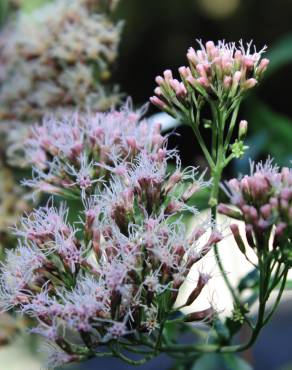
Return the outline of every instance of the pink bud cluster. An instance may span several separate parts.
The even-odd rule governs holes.
[[[235,43],[228,43],[220,40],[216,46],[213,41],[208,41],[205,45],[200,41],[198,41],[200,48],[197,50],[191,47],[187,53],[187,58],[189,63],[188,67],[183,66],[179,68],[180,80],[174,78],[172,72],[169,70],[164,71],[163,76],[156,76],[156,82],[158,86],[154,89],[155,95],[150,98],[151,102],[163,110],[175,115],[177,111],[183,111],[194,103],[194,94],[198,94],[205,99],[218,99],[228,106],[236,99],[238,99],[245,91],[254,87],[261,78],[269,63],[269,60],[261,57],[267,47],[265,47],[257,53],[251,42],[246,44],[246,48],[241,40],[238,47]]]
[[[170,176],[167,171],[167,159],[175,154],[164,149],[155,152],[144,149],[130,162],[123,161],[124,167],[118,171],[110,167],[111,177],[106,187],[83,200],[84,208],[78,230],[68,223],[68,209],[64,206],[57,208],[50,205],[37,209],[31,214],[22,218],[16,233],[20,239],[20,245],[16,250],[8,252],[0,277],[0,304],[3,311],[16,307],[22,312],[36,318],[37,325],[31,332],[43,335],[49,342],[49,365],[53,367],[65,363],[86,358],[108,346],[110,351],[112,343],[135,343],[144,335],[155,342],[162,322],[171,314],[180,287],[185,280],[191,267],[208,253],[214,244],[221,240],[221,234],[215,230],[208,236],[209,223],[198,225],[189,236],[181,216],[183,211],[195,211],[186,204],[190,196],[206,185],[202,177],[196,178],[196,171],[192,169],[181,170],[179,160],[176,169]],[[197,299],[210,277],[202,272],[185,304],[190,305]],[[204,319],[204,311],[209,317],[211,309],[199,312],[194,312],[184,318],[188,321]]]
[[[220,204],[217,211],[231,217],[245,221],[245,230],[247,241],[251,247],[262,249],[265,247],[269,248],[269,243],[272,234],[273,252],[278,258],[283,260],[287,264],[292,262],[292,246],[291,242],[292,228],[292,170],[286,167],[280,168],[272,163],[272,159],[268,159],[265,163],[260,162],[256,165],[252,164],[251,174],[245,176],[240,179],[233,179],[228,182],[225,189],[232,203],[237,208],[232,208],[226,204]],[[237,241],[241,244],[238,227],[235,225],[231,225],[231,229]]]
[[[72,114],[59,119],[52,117],[46,117],[41,125],[33,128],[25,147],[27,162],[33,166],[34,179],[26,181],[25,184],[39,191],[64,194],[66,190],[78,196],[80,191],[91,194],[94,188],[93,184],[98,180],[108,181],[110,172],[114,169],[117,173],[123,170],[122,160],[132,161],[141,151],[157,153],[162,153],[165,141],[160,132],[160,124],[149,125],[147,121],[140,118],[144,110],[134,112],[131,108],[131,104],[127,103],[121,110],[102,113],[84,115],[80,114]]]

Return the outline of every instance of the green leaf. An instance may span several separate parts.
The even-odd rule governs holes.
[[[292,280],[287,280],[285,287],[286,290],[292,290]]]
[[[240,357],[234,354],[224,354],[223,357],[225,362],[226,368],[226,370],[252,370],[252,368],[250,364],[249,364],[244,360]]]
[[[252,370],[252,367],[245,361],[236,354],[223,354],[223,355],[211,353],[212,354],[206,354],[201,357],[198,361],[196,361],[191,370],[248,370]]]
[[[291,119],[272,110],[264,103],[254,97],[253,102],[248,109],[248,119],[252,124],[253,132],[264,136],[268,139],[261,143],[262,147],[261,146],[262,151],[276,158],[277,163],[281,165],[287,165],[291,156],[291,150],[292,130],[291,132],[292,123]]]
[[[235,334],[241,329],[243,325],[240,321],[236,321],[229,317],[228,319],[227,317],[225,324],[229,331],[231,338]]]
[[[218,317],[217,319],[215,319],[213,324],[214,326],[214,328],[218,336],[218,338],[221,344],[228,344],[229,336],[230,338],[230,333],[228,329],[224,324]]]
[[[266,56],[270,59],[270,64],[265,74],[265,78],[266,78],[276,72],[281,68],[286,65],[290,63],[292,63],[292,34],[288,35],[283,38],[270,49]]]
[[[9,4],[8,0],[1,0],[0,3],[0,24],[4,23],[7,17],[9,9]]]
[[[25,12],[30,12],[43,5],[47,2],[50,2],[47,0],[26,0],[21,3],[21,9]]]
[[[245,277],[241,279],[238,285],[238,289],[240,293],[246,289],[253,289],[256,287],[257,287],[259,279],[259,273],[257,269],[255,268],[250,272],[245,276]]]

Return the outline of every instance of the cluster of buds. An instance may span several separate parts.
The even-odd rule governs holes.
[[[151,125],[145,120],[141,119],[144,109],[134,112],[131,107],[131,102],[129,102],[118,111],[111,111],[106,113],[86,114],[70,114],[60,119],[53,117],[45,117],[42,124],[33,128],[25,146],[25,151],[28,164],[33,166],[34,178],[24,183],[39,191],[63,194],[75,194],[78,198],[81,190],[83,194],[90,193],[94,190],[96,182],[101,183],[108,181],[111,172],[122,174],[125,170],[127,162],[131,162],[137,155],[143,151],[150,153],[157,157],[162,157],[166,154],[165,140],[160,133],[160,124]]]
[[[77,0],[56,0],[28,14],[20,12],[15,21],[7,26],[2,32],[0,44],[0,59],[1,63],[0,76],[1,85],[0,94],[0,120],[5,121],[36,121],[49,111],[54,111],[61,108],[67,110],[79,108],[83,109],[90,105],[92,109],[104,110],[109,108],[119,100],[119,95],[115,92],[107,92],[105,88],[106,82],[110,76],[110,66],[116,59],[122,23],[114,24],[107,15],[102,13],[100,9],[91,1]]]
[[[218,100],[228,108],[234,101],[239,99],[245,91],[254,87],[261,78],[268,65],[269,60],[261,57],[266,48],[265,47],[258,52],[252,46],[252,42],[248,43],[246,48],[241,40],[238,47],[233,43],[228,43],[220,40],[216,46],[213,41],[208,41],[205,45],[199,40],[199,51],[191,47],[187,53],[187,58],[189,63],[188,67],[183,66],[179,68],[180,81],[174,78],[171,70],[164,71],[163,76],[156,76],[156,82],[158,86],[155,89],[155,96],[150,98],[151,102],[161,109],[166,111],[172,115],[177,116],[178,112],[184,113],[188,108],[194,104],[198,104],[197,95],[203,100]]]
[[[251,174],[245,176],[238,180],[234,179],[230,180],[226,185],[225,190],[235,208],[221,203],[218,207],[219,212],[230,217],[244,221],[246,238],[250,247],[256,250],[258,254],[265,253],[269,250],[279,262],[283,262],[286,266],[292,264],[292,242],[291,238],[292,232],[292,170],[286,167],[280,168],[272,163],[272,159],[268,159],[265,163],[261,162],[256,165],[252,164],[251,169]],[[231,229],[237,243],[241,250],[244,251],[245,247],[236,224],[232,224]]]
[[[67,222],[68,210],[65,206],[57,208],[49,204],[22,218],[16,234],[19,238],[19,245],[16,250],[7,252],[7,257],[0,276],[1,307],[4,311],[16,307],[22,312],[36,318],[37,326],[31,331],[43,335],[50,343],[47,348],[50,355],[48,363],[50,368],[61,364],[94,356],[102,356],[105,347],[114,356],[124,358],[122,353],[130,346],[152,342],[159,349],[162,324],[174,313],[174,304],[180,287],[185,280],[191,267],[204,256],[222,237],[215,229],[208,235],[209,223],[198,225],[188,236],[182,217],[182,211],[193,210],[185,204],[192,194],[207,185],[201,177],[195,178],[196,170],[181,170],[179,161],[172,175],[167,174],[167,159],[174,153],[159,149],[155,152],[143,150],[120,171],[111,170],[112,175],[106,187],[83,199],[84,208],[78,230]],[[210,276],[201,272],[193,291],[185,302],[186,307],[198,298]],[[205,311],[193,312],[185,317],[186,321],[201,320],[211,312],[210,308]]]

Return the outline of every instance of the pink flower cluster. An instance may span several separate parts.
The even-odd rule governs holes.
[[[195,102],[194,94],[196,93],[207,99],[218,99],[223,102],[228,106],[236,99],[240,98],[245,91],[254,87],[262,76],[269,64],[269,60],[261,57],[266,47],[257,52],[251,41],[245,46],[241,40],[238,47],[235,43],[228,43],[220,40],[216,46],[213,41],[208,41],[205,45],[200,41],[198,41],[200,48],[197,50],[191,47],[187,53],[187,58],[189,63],[188,67],[183,66],[179,68],[180,81],[174,78],[171,70],[164,71],[163,76],[156,76],[156,82],[158,86],[155,89],[155,96],[150,98],[151,102],[161,109],[165,110],[174,115],[177,110],[183,111]]]
[[[93,184],[98,181],[108,181],[110,172],[114,169],[118,172],[123,170],[121,163],[125,160],[131,161],[142,151],[157,153],[163,150],[165,139],[160,135],[160,124],[150,125],[147,121],[140,119],[145,110],[134,112],[131,108],[130,101],[119,111],[113,111],[106,113],[100,113],[84,115],[78,114],[72,114],[60,119],[53,117],[46,117],[41,125],[33,128],[25,147],[27,162],[33,166],[34,178],[23,183],[39,191],[43,191],[51,193],[74,194],[78,197],[80,192],[84,193],[92,193],[94,188]]]
[[[272,163],[272,159],[268,159],[265,163],[260,162],[256,165],[252,164],[251,174],[245,176],[238,180],[234,179],[230,180],[226,185],[225,190],[231,202],[237,208],[232,208],[226,204],[221,204],[217,207],[219,212],[228,216],[245,221],[245,230],[248,243],[251,247],[261,249],[265,246],[268,247],[271,236],[273,233],[273,249],[279,259],[284,259],[285,263],[292,263],[292,246],[291,242],[292,228],[292,170],[286,167],[280,168]],[[231,225],[231,229],[237,241],[242,245],[237,225]]]
[[[7,257],[0,276],[1,309],[8,310],[14,307],[36,319],[37,325],[31,332],[43,335],[51,344],[47,347],[50,354],[49,365],[53,367],[64,363],[87,358],[113,344],[124,345],[135,343],[144,336],[156,342],[161,323],[171,315],[178,291],[192,266],[203,257],[222,236],[214,229],[210,235],[206,234],[209,224],[198,225],[189,236],[182,218],[183,211],[197,211],[185,203],[195,192],[207,185],[202,176],[197,178],[195,169],[181,170],[179,159],[175,170],[170,176],[167,171],[167,159],[176,155],[162,148],[154,152],[152,147],[161,146],[162,140],[158,133],[145,132],[142,151],[142,139],[139,126],[131,137],[131,151],[127,153],[129,158],[135,153],[134,159],[130,162],[124,160],[117,171],[115,166],[100,164],[95,168],[107,168],[111,175],[107,185],[90,196],[86,192],[83,200],[84,208],[78,230],[68,222],[68,210],[64,205],[58,208],[50,205],[37,209],[31,214],[22,218],[16,233],[21,241],[17,250],[7,252]],[[67,136],[69,144],[76,133],[75,149],[83,146],[87,137],[87,147],[96,148],[99,156],[102,150],[99,135],[92,136],[98,141],[90,140],[90,136],[72,129]],[[198,297],[210,277],[202,272],[193,291],[185,303],[187,307]],[[120,139],[110,143],[121,153],[127,140],[127,126],[123,132],[118,125]],[[72,145],[65,145],[61,152],[67,159],[76,160],[78,156]],[[52,151],[60,144],[60,135],[54,140],[47,135],[43,145]],[[205,315],[210,315],[211,309],[194,313],[184,319],[189,320],[202,320]],[[125,111],[102,116],[109,125],[114,117],[125,116]],[[99,133],[104,126],[94,126]],[[131,123],[131,117],[127,117],[126,122]],[[138,118],[133,116],[133,126]],[[105,138],[105,128],[100,135]]]

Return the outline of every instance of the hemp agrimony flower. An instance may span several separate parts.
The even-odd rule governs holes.
[[[234,294],[236,299],[234,312],[239,312],[241,317],[241,325],[246,321],[250,326],[252,333],[248,342],[236,348],[236,350],[244,350],[254,343],[262,327],[266,325],[275,311],[281,299],[286,284],[288,273],[291,267],[292,245],[292,177],[291,168],[284,167],[280,169],[277,165],[273,165],[272,160],[268,159],[265,163],[261,162],[257,164],[251,163],[251,173],[240,178],[229,180],[223,188],[229,197],[233,207],[225,204],[219,204],[218,212],[244,222],[242,232],[236,223],[231,223],[230,228],[238,247],[246,258],[254,267],[253,276],[249,282],[258,296],[259,304],[257,320],[255,324],[251,324],[246,317],[249,299],[254,292],[250,292],[245,305],[242,295],[239,299],[235,289]],[[273,290],[277,290],[277,297],[269,311],[267,309],[267,303]],[[243,280],[239,290],[245,293],[246,288]],[[256,258],[252,258],[247,248],[249,246],[252,250]]]
[[[164,77],[157,77],[156,96],[150,99],[154,104],[192,127],[210,167],[211,179],[207,181],[192,167],[183,169],[177,151],[167,149],[167,142],[161,134],[159,124],[151,124],[142,117],[146,110],[134,112],[129,102],[118,111],[103,113],[69,113],[59,116],[47,115],[41,124],[33,128],[25,146],[26,161],[33,166],[34,179],[23,182],[36,190],[78,200],[79,211],[63,203],[57,207],[52,200],[21,218],[15,234],[19,239],[19,247],[6,253],[6,261],[1,265],[0,282],[0,308],[4,311],[15,309],[35,319],[31,332],[43,336],[48,342],[45,346],[49,356],[47,366],[52,367],[93,357],[114,356],[132,365],[139,365],[164,351],[180,361],[196,358],[200,354],[214,352],[230,353],[245,350],[252,345],[275,311],[283,293],[292,261],[291,243],[292,223],[292,169],[275,167],[270,160],[252,166],[251,174],[229,182],[223,187],[233,205],[218,204],[220,185],[223,170],[232,159],[242,156],[246,148],[244,142],[248,125],[246,120],[239,120],[237,137],[233,138],[241,101],[247,91],[257,84],[268,65],[268,60],[261,57],[266,48],[257,53],[252,43],[236,45],[219,41],[217,45],[209,41],[198,50],[190,48],[187,55],[189,66],[179,68],[181,81],[174,79],[171,70],[164,71]],[[211,277],[200,266],[192,291],[178,308],[176,304],[179,290],[187,279],[191,268],[214,248],[216,262],[234,301],[234,313],[223,322],[212,305],[203,310],[195,310],[192,305],[201,295]],[[217,211],[242,221],[246,238],[243,238],[237,224],[232,223],[230,228],[240,250],[254,268],[248,284],[244,278],[235,289],[230,282],[220,258],[218,244],[223,238],[216,225]],[[188,203],[192,196],[204,187],[211,187],[209,200],[211,219],[196,225],[191,231],[187,230],[185,214],[199,214],[195,206]],[[210,343],[178,344],[172,331],[190,328],[189,323],[202,320],[208,325]],[[246,323],[252,333],[246,343],[232,345],[233,337]],[[211,148],[208,148],[201,134],[202,124],[204,129],[210,130]],[[269,297],[276,288],[279,293],[270,311],[266,310]],[[258,299],[258,313],[255,319],[249,316],[249,306]],[[67,59],[74,50],[53,50]],[[247,242],[257,258],[251,260],[247,253]],[[206,333],[197,328],[193,331],[205,338]],[[176,166],[173,171],[169,171],[169,161]],[[185,314],[179,311],[186,307],[190,313]]]
[[[238,46],[234,43],[208,41],[205,45],[199,40],[199,50],[189,49],[187,55],[189,66],[179,68],[180,80],[175,79],[171,71],[167,69],[162,76],[155,77],[158,85],[155,90],[155,96],[151,98],[151,102],[183,123],[190,125],[209,165],[212,181],[209,204],[213,218],[216,219],[220,184],[223,171],[233,158],[239,158],[244,154],[246,147],[244,143],[248,125],[246,120],[239,120],[237,138],[234,134],[241,102],[247,91],[257,85],[269,64],[269,60],[261,57],[267,47],[257,52],[251,41],[245,46],[241,40]],[[258,313],[255,324],[248,318],[249,304],[254,299],[252,294],[247,298],[241,295],[245,281],[237,289],[232,285],[222,263],[217,244],[214,248],[216,261],[223,278],[234,300],[234,315],[227,319],[226,323],[219,322],[218,329],[224,325],[225,332],[222,336],[222,330],[215,330],[219,340],[218,351],[223,351],[220,340],[229,341],[245,322],[251,329],[250,339],[244,344],[226,347],[227,352],[239,351],[249,348],[256,340],[263,326],[268,322],[281,298],[287,278],[288,271],[291,265],[291,171],[287,169],[280,171],[269,162],[264,165],[259,163],[251,174],[239,180],[232,180],[228,183],[227,190],[232,202],[239,210],[220,204],[219,211],[232,217],[239,218],[245,222],[246,237],[257,258],[256,264],[247,256],[245,243],[236,224],[231,224],[231,230],[240,249],[248,260],[254,265],[256,277],[253,282],[259,302]],[[280,286],[277,299],[270,312],[266,312],[266,306],[272,291]],[[205,136],[201,134],[203,129],[210,132],[211,148],[206,145]]]
[[[37,190],[52,193],[74,195],[78,197],[79,192],[86,193],[93,193],[96,182],[108,181],[111,172],[124,173],[127,161],[131,161],[143,150],[156,156],[163,155],[165,139],[160,135],[160,124],[149,125],[146,120],[140,119],[145,110],[134,112],[129,103],[119,110],[106,113],[86,114],[69,114],[59,119],[53,116],[45,117],[42,124],[33,128],[25,146],[27,162],[33,166],[34,176],[33,180],[25,181],[25,184],[30,186]]]
[[[242,156],[246,148],[244,141],[247,130],[247,121],[241,121],[239,125],[238,136],[233,143],[231,143],[241,101],[246,91],[254,87],[261,78],[269,63],[268,59],[262,59],[262,55],[265,51],[266,47],[258,52],[251,42],[246,45],[240,40],[238,47],[235,43],[228,43],[220,40],[217,45],[209,40],[205,45],[200,41],[198,41],[200,48],[196,51],[192,47],[188,51],[187,56],[189,67],[179,67],[180,81],[174,78],[170,70],[164,71],[164,77],[160,76],[155,78],[158,86],[155,90],[155,96],[150,99],[152,103],[184,123],[191,126],[198,142],[210,167],[213,180],[213,186],[210,196],[209,205],[215,207],[218,202],[218,189],[221,176],[223,170],[233,158],[238,158]],[[204,138],[201,133],[202,125],[210,132],[212,143],[211,151],[207,148]],[[202,107],[208,105],[211,116],[201,117]]]
[[[256,85],[266,69],[269,62],[268,59],[260,59],[266,47],[257,52],[251,41],[245,46],[241,40],[238,47],[235,43],[228,43],[220,40],[216,46],[213,41],[208,41],[205,45],[200,41],[198,41],[200,47],[197,51],[191,46],[187,53],[187,58],[189,63],[188,67],[183,66],[179,68],[179,72],[181,81],[174,78],[172,72],[169,70],[164,71],[163,77],[159,76],[156,77],[156,82],[158,86],[155,90],[156,95],[150,99],[158,107],[176,116],[178,111],[184,111],[189,109],[197,99],[196,94],[206,99],[217,99],[228,108],[235,100],[240,98],[243,93]]]
[[[123,353],[133,346],[149,346],[144,360],[155,355],[162,343],[164,325],[177,310],[173,308],[180,287],[185,280],[191,267],[208,253],[212,246],[223,237],[214,229],[203,244],[200,237],[207,233],[208,225],[200,226],[188,236],[182,217],[182,211],[195,211],[185,203],[194,192],[207,185],[201,177],[196,180],[196,170],[181,170],[179,160],[175,172],[170,176],[167,171],[167,160],[176,154],[152,145],[146,151],[145,145],[131,161],[123,160],[124,171],[116,171],[115,167],[109,168],[108,184],[91,195],[84,192],[83,199],[84,209],[78,229],[70,225],[67,218],[69,210],[63,205],[59,208],[49,205],[36,209],[33,213],[22,218],[16,233],[21,238],[21,245],[14,251],[9,251],[0,278],[1,309],[6,310],[14,307],[36,319],[37,325],[31,332],[43,335],[51,343],[48,364],[53,367],[62,363],[80,360],[90,357],[106,355],[105,346],[110,354],[129,362],[133,361]],[[201,272],[197,283],[183,306],[189,306],[195,301],[208,281],[210,277]],[[182,322],[200,320],[212,313],[210,308],[204,312],[195,312],[182,317]],[[106,120],[113,115],[121,118],[121,112],[113,112],[103,116]],[[132,131],[132,139],[139,136],[140,128],[135,126],[136,137]],[[118,143],[122,143],[124,133],[120,129]],[[148,144],[154,144],[150,135]],[[69,147],[68,155],[73,154]]]
[[[245,232],[248,243],[255,251],[258,255],[269,254],[271,258],[287,266],[291,265],[292,259],[292,242],[291,238],[292,232],[292,169],[285,167],[281,169],[276,165],[273,165],[272,160],[268,159],[265,163],[251,164],[251,173],[239,179],[233,179],[227,182],[224,188],[232,204],[237,208],[232,208],[221,203],[218,207],[218,211],[228,216],[244,221],[245,225]],[[240,248],[245,252],[244,243],[242,240],[237,226],[232,224],[231,229]]]

